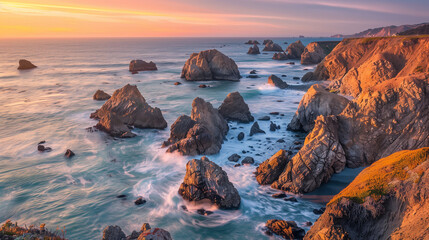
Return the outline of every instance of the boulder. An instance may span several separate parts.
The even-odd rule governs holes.
[[[257,55],[255,54],[260,54],[260,52],[259,48],[256,44],[254,45],[252,46],[254,47],[250,47],[247,53],[248,54]]]
[[[97,90],[93,96],[93,99],[96,100],[108,100],[111,96],[103,91],[101,90]]]
[[[315,79],[313,79],[314,77],[314,73],[312,72],[307,72],[301,79],[302,82],[307,82]]]
[[[274,60],[287,60],[288,58],[287,54],[284,52],[280,52],[278,53],[274,53],[273,57],[271,58]]]
[[[125,234],[119,226],[109,226],[104,229],[103,234],[103,240],[172,240],[172,238],[169,232],[161,228],[154,228],[152,229],[149,224],[150,223],[144,223],[142,226],[140,231],[134,231],[128,236],[125,235]]]
[[[288,58],[291,59],[301,59],[301,56],[304,51],[305,47],[300,40],[299,40],[295,42],[290,44],[287,48],[285,52],[287,52]]]
[[[236,154],[232,154],[229,158],[228,156],[228,160],[234,162],[238,162],[241,157],[240,155]]]
[[[260,43],[256,40],[249,40],[244,44],[255,45],[259,45]]]
[[[228,57],[222,53],[215,49],[203,51],[199,53],[193,53],[190,57],[186,62],[182,70],[181,77],[189,81],[214,80],[222,80],[237,81],[241,78],[240,73],[236,64],[235,61]]]
[[[249,164],[253,164],[255,163],[254,158],[247,156],[249,157],[245,157],[242,161],[241,163],[242,165]]]
[[[289,221],[273,219],[272,220],[268,220],[265,225],[269,230],[278,235],[286,239],[292,239],[290,240],[297,239],[303,239],[303,238],[305,234],[305,230],[297,226],[296,222],[294,221]]]
[[[66,158],[70,158],[76,155],[75,154],[75,153],[69,149],[67,149],[64,155]]]
[[[129,71],[132,72],[147,71],[151,71],[158,70],[155,63],[151,61],[149,63],[145,61],[141,60],[132,60],[129,65]]]
[[[325,51],[324,50],[320,44],[316,42],[315,42],[308,44],[305,48],[301,56],[301,64],[304,65],[318,64],[319,63],[323,60],[326,55]]]
[[[115,225],[116,226],[109,226],[104,229],[103,232],[102,240],[124,240],[126,237],[125,233],[124,233],[120,227]]]
[[[261,130],[259,126],[258,122],[254,122],[254,123],[251,128],[250,133],[249,135],[252,136],[255,134],[261,133],[265,134],[265,131]]]
[[[243,140],[245,136],[244,132],[240,132],[237,137],[238,142],[239,141],[242,141]]]
[[[276,180],[277,180],[285,168],[287,163],[291,160],[287,152],[283,150],[279,150],[278,152],[268,159],[266,160],[262,163],[256,168],[256,179],[260,185],[267,185],[271,184]]]
[[[36,66],[29,61],[24,59],[20,59],[19,61],[19,65],[17,69],[20,70],[26,70],[36,68],[38,67]]]
[[[243,123],[247,123],[251,122],[255,119],[254,118],[251,114],[248,106],[239,92],[233,92],[228,94],[221,105],[218,109],[219,113],[227,120],[233,121],[237,121]]]
[[[326,91],[325,88],[318,84],[313,84],[310,88],[305,95],[304,95],[292,120],[288,125],[288,130],[309,132],[313,129],[316,118],[320,115],[326,116],[333,115],[337,115],[341,113],[346,107],[350,101],[346,98],[337,94]]]
[[[235,209],[239,207],[241,200],[237,190],[229,180],[225,171],[220,167],[206,157],[202,157],[200,160],[196,159],[190,160],[186,166],[186,174],[178,192],[185,199],[191,201],[197,201],[207,199],[218,206],[222,209]]]
[[[281,88],[279,89],[284,89],[288,87],[288,84],[278,77],[274,75],[270,75],[268,79],[268,84],[269,84],[276,87]]]
[[[229,128],[227,123],[217,109],[214,109],[212,105],[202,99],[197,97],[192,101],[192,109],[190,118],[182,116],[176,120],[174,128],[172,127],[169,141],[167,152],[173,152],[177,151],[184,155],[214,154],[219,152],[224,139]]]
[[[272,43],[267,43],[264,48],[263,51],[270,51],[283,52],[283,50],[281,46],[275,43],[271,42]]]
[[[134,136],[129,130],[128,126],[133,126],[139,128],[148,128],[163,129],[167,127],[167,124],[159,108],[153,108],[148,104],[135,85],[131,85],[127,84],[122,88],[115,91],[110,99],[105,102],[101,108],[92,113],[90,117],[99,120],[99,122],[96,127],[116,137],[130,137]]]

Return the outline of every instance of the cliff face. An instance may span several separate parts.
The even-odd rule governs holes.
[[[318,240],[329,239],[427,239],[429,235],[429,199],[429,147],[410,151],[401,151],[379,160],[361,172],[352,183],[332,199],[328,204],[326,210],[307,233],[304,239],[314,239]]]

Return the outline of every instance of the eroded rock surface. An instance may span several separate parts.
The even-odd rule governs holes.
[[[19,65],[17,69],[20,70],[26,70],[35,68],[38,66],[36,66],[29,61],[24,59],[20,59],[19,61]]]
[[[259,48],[256,44],[251,47],[249,49],[247,53],[248,54],[256,55],[261,53],[260,52]]]
[[[285,168],[290,159],[288,154],[287,152],[283,150],[279,150],[278,152],[268,159],[266,160],[257,167],[256,172],[256,180],[257,180],[259,184],[264,185],[272,184],[275,180],[277,180]]]
[[[129,65],[129,71],[131,72],[148,71],[153,71],[158,70],[156,65],[154,62],[150,61],[149,63],[145,61],[141,60],[132,60]]]
[[[270,75],[268,79],[268,84],[274,86],[275,86],[281,89],[284,89],[288,87],[288,84],[281,79],[275,75]]]
[[[265,44],[265,46],[263,50],[264,51],[270,51],[283,52],[283,50],[281,46],[276,43],[272,42],[268,42],[270,43]]]
[[[299,40],[295,42],[290,44],[285,51],[287,54],[289,59],[301,59],[301,56],[304,51],[305,47],[300,40]]]
[[[103,91],[104,90],[98,90],[94,93],[93,98],[95,100],[108,100],[111,96]]]
[[[268,220],[265,225],[269,230],[278,235],[286,239],[292,239],[290,240],[297,239],[303,239],[303,238],[305,234],[305,230],[297,226],[296,222],[292,221],[289,221],[274,219],[270,220]]]
[[[227,120],[236,121],[243,123],[247,123],[251,122],[255,119],[254,118],[251,114],[248,106],[239,92],[233,92],[228,94],[221,105],[218,109],[219,113]]]

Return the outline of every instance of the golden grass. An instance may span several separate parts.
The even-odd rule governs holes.
[[[66,240],[65,237],[65,230],[66,229],[62,230],[57,229],[57,232],[51,232],[46,229],[45,228],[45,224],[42,223],[39,228],[39,229],[34,228],[33,225],[28,228],[26,227],[22,227],[18,226],[18,223],[13,223],[9,220],[7,220],[0,228],[0,233],[4,235],[13,236],[15,237],[24,235],[24,234],[28,233],[34,235],[30,238],[33,240]],[[43,230],[43,232],[40,231]]]
[[[423,148],[415,150],[406,150],[398,152],[377,161],[367,168],[362,171],[354,180],[354,181],[333,198],[327,205],[337,202],[342,198],[348,198],[358,203],[362,203],[367,196],[371,196],[376,199],[390,192],[391,188],[390,183],[395,180],[399,180],[403,181],[409,178],[411,169],[412,170],[422,163],[428,160],[429,154],[429,148]],[[416,172],[421,178],[422,172]]]

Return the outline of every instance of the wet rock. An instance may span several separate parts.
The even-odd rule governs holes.
[[[191,118],[182,116],[176,121],[178,126],[173,128],[168,141],[170,145],[166,152],[172,152],[177,151],[182,154],[185,155],[214,154],[219,152],[224,139],[229,128],[227,123],[220,113],[209,103],[200,98],[194,98],[192,105]],[[183,124],[178,124],[183,121]]]
[[[252,70],[251,72],[250,70],[250,74],[256,74],[258,72],[256,70]]]
[[[288,84],[278,77],[274,75],[270,75],[268,79],[268,84],[273,85],[271,86],[275,86],[281,89],[284,89],[288,87]]]
[[[70,158],[76,155],[75,154],[75,153],[69,149],[67,149],[64,155],[65,157]]]
[[[283,50],[281,46],[275,43],[271,42],[272,43],[267,43],[264,48],[263,51],[270,51],[283,52]]]
[[[283,74],[282,73],[281,77],[287,77],[287,75]]]
[[[183,209],[181,210],[188,211],[187,207],[184,205],[179,206]]]
[[[300,40],[299,40],[295,42],[290,44],[285,51],[287,54],[289,59],[301,59],[301,56],[304,51],[305,47]]]
[[[241,78],[240,73],[236,64],[235,61],[228,57],[222,53],[215,49],[203,51],[199,53],[193,53],[190,57],[186,62],[182,70],[181,77],[189,81],[214,80],[224,80],[237,81]]]
[[[119,198],[124,198],[128,197],[124,194],[122,194],[115,197]]]
[[[258,119],[258,120],[263,121],[269,121],[270,120],[270,116],[264,116],[259,118]]]
[[[279,139],[275,142],[282,143],[286,142],[285,141],[284,139]]]
[[[201,215],[206,216],[213,214],[213,212],[212,211],[208,211],[202,208],[200,209],[199,210],[198,208],[197,213]]]
[[[36,68],[38,67],[36,66],[29,61],[24,59],[20,59],[19,62],[18,70],[26,70]]]
[[[259,46],[260,43],[256,40],[248,40],[245,44],[253,45],[258,44]]]
[[[227,158],[229,159],[227,160],[234,162],[238,162],[241,157],[241,156],[237,154],[233,154]]]
[[[207,88],[207,85],[203,84],[199,85],[199,88]]]
[[[102,240],[122,240],[126,238],[126,236],[125,234],[120,227],[115,225],[116,226],[109,226],[104,229],[103,232]]]
[[[268,114],[273,115],[279,115],[279,112],[271,112]]]
[[[264,185],[272,184],[273,182],[277,180],[284,170],[287,164],[290,160],[289,156],[286,151],[282,150],[279,150],[278,152],[268,159],[266,160],[257,167],[256,172],[256,180],[257,180],[259,184]]]
[[[42,152],[46,152],[44,151],[49,152],[53,150],[49,147],[45,147],[44,145],[40,145],[39,143],[37,150],[38,148],[38,151]]]
[[[259,126],[258,122],[254,122],[254,124],[252,126],[250,130],[250,134],[248,135],[253,136],[255,134],[261,133],[265,134],[265,131],[261,130]]]
[[[175,82],[174,85],[181,85],[183,83],[179,82]]]
[[[218,109],[219,112],[226,120],[231,121],[237,121],[241,123],[248,123],[254,121],[254,117],[251,114],[248,106],[239,92],[233,92],[228,94],[221,105]]]
[[[146,232],[142,232],[137,240],[172,240],[172,238],[169,232],[161,228],[153,228],[155,229],[151,229],[144,231]]]
[[[240,132],[237,137],[238,142],[239,141],[242,141],[243,140],[245,136],[244,132]]]
[[[244,158],[241,163],[242,165],[249,164],[254,164],[255,160],[254,162],[254,158],[248,156]]]
[[[295,62],[288,62],[285,64],[290,65],[295,65]]]
[[[135,205],[141,205],[147,202],[146,201],[141,195],[140,197],[139,197],[134,201]]]
[[[295,221],[288,221],[280,220],[272,219],[274,220],[269,220],[267,221],[265,226],[274,233],[286,239],[303,239],[303,238],[305,234],[305,230],[297,226],[297,225]]]
[[[313,72],[307,72],[301,79],[302,82],[307,82],[313,80],[313,74],[314,76]]]
[[[108,100],[111,96],[103,91],[101,90],[97,90],[93,96],[93,99],[96,100]]]
[[[260,76],[253,74],[249,75],[248,74],[247,78],[260,78]]]
[[[248,54],[255,55],[260,54],[260,52],[259,48],[256,44],[252,47],[250,47],[247,53]]]
[[[129,71],[131,72],[148,71],[153,71],[158,70],[155,63],[151,61],[149,63],[145,61],[141,60],[132,60],[129,65]]]
[[[300,78],[298,77],[293,77],[293,80],[300,80]]]
[[[186,166],[186,174],[178,192],[185,199],[191,201],[197,201],[205,199],[209,199],[213,203],[217,205],[222,209],[234,209],[239,207],[241,200],[237,190],[229,180],[225,171],[220,167],[206,157],[202,157],[201,160],[195,159],[189,161]]]
[[[313,213],[317,215],[320,215],[324,213],[326,209],[326,208],[323,207],[319,209],[313,209]]]
[[[263,45],[269,44],[270,42],[270,44],[273,43],[273,40],[269,39],[265,39],[263,42]]]
[[[285,198],[288,196],[284,193],[275,193],[277,194],[273,194],[272,197],[275,198]]]
[[[141,232],[145,232],[151,229],[151,227],[149,223],[144,223],[141,228],[140,230]]]
[[[271,58],[274,60],[287,60],[288,58],[287,54],[283,52],[278,52],[280,53],[274,53],[273,57]]]
[[[98,119],[99,123],[95,127],[106,132],[115,137],[130,137],[135,136],[131,132],[128,126],[133,126],[139,128],[148,128],[163,129],[167,127],[167,123],[164,118],[159,108],[153,108],[148,104],[135,85],[131,85],[127,84],[122,88],[115,91],[110,99],[105,102],[102,107],[95,112],[91,114],[90,118]]]
[[[293,202],[297,202],[297,199],[294,197],[288,197],[283,199],[285,200],[283,201]]]
[[[234,167],[240,167],[242,165],[239,163],[237,164],[235,164]]]
[[[276,130],[278,127],[276,124],[271,121],[270,126],[270,131],[276,131]]]
[[[306,227],[311,226],[314,224],[312,222],[308,221],[304,223],[304,226],[308,226]]]
[[[44,140],[41,141],[37,144],[40,145],[46,143],[46,141]]]

